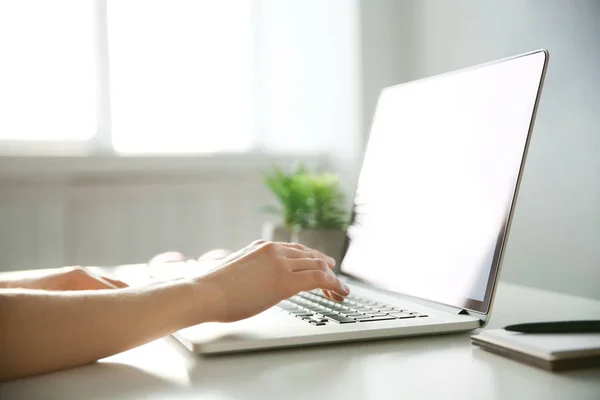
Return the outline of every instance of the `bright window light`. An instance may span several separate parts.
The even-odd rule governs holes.
[[[0,8],[0,140],[88,140],[96,133],[96,68],[92,0],[1,0]]]
[[[252,1],[246,0],[108,0],[109,66],[112,131],[114,148],[121,153],[173,153],[239,151],[248,149],[252,143],[254,127],[254,81],[255,71],[253,51]]]

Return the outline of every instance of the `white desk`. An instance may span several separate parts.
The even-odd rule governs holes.
[[[291,399],[302,398],[337,399],[491,399],[600,399],[600,369],[585,370],[563,373],[550,373],[487,353],[471,345],[468,333],[370,342],[204,358],[189,353],[170,336],[88,366],[8,383],[0,384],[0,399],[163,399],[177,398],[228,399]],[[504,283],[500,283],[490,328],[526,321],[578,318],[600,318],[600,302]]]

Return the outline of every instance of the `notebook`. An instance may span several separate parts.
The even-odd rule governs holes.
[[[600,333],[564,334],[529,334],[505,331],[504,329],[482,331],[480,334],[470,336],[473,344],[493,353],[524,363],[551,371],[570,370],[574,369],[600,367]]]

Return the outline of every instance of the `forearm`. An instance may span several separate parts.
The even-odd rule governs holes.
[[[53,292],[15,289],[0,289],[0,377],[0,381],[81,365],[127,350],[171,333],[185,327],[202,322],[200,317],[194,312],[202,307],[198,284],[182,280],[141,288],[72,292]]]

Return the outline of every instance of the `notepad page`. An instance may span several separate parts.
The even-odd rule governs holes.
[[[574,334],[528,334],[513,332],[509,332],[502,329],[488,330],[476,335],[477,339],[549,360],[577,357],[596,355],[600,355],[600,334],[596,333]]]

